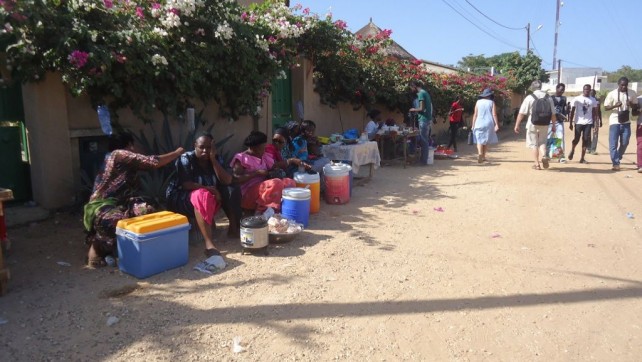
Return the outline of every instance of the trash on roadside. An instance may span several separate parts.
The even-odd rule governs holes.
[[[119,318],[115,316],[110,316],[107,318],[106,325],[110,327],[119,322]]]
[[[435,211],[440,212],[444,212],[445,210],[441,207],[436,207],[432,209]]]
[[[210,275],[222,270],[227,266],[222,256],[218,255],[213,255],[202,262],[197,264],[193,269]]]
[[[489,236],[492,238],[501,238],[501,234],[494,232],[496,233],[493,233]]]
[[[626,215],[626,217],[630,219],[634,219],[634,214],[631,212],[627,212]]]
[[[242,345],[242,337],[238,336],[235,336],[233,339],[233,344],[232,349],[233,353],[240,353],[244,351],[245,351],[245,349]]]
[[[61,266],[70,267],[71,265],[70,263],[62,261],[58,261],[57,264]]]

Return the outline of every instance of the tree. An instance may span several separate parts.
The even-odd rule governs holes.
[[[524,92],[533,80],[538,79],[544,82],[548,81],[549,77],[541,66],[542,59],[530,52],[523,56],[516,52],[510,52],[488,57],[482,55],[469,55],[462,58],[457,64],[464,69],[470,68],[472,73],[482,74],[487,73],[493,67],[495,71],[508,79],[507,85],[509,89],[515,92],[520,93]]]
[[[619,78],[623,77],[627,77],[630,82],[637,82],[642,81],[642,69],[633,69],[631,66],[625,65],[620,68],[614,72],[607,72],[606,74],[608,77],[608,82],[616,83]]]

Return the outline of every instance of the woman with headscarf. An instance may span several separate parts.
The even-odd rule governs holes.
[[[259,131],[252,131],[247,137],[244,142],[247,150],[236,154],[232,160],[230,165],[233,171],[233,176],[236,183],[240,184],[241,192],[241,207],[248,212],[252,211],[261,212],[270,207],[280,209],[281,197],[283,188],[295,186],[294,180],[287,178],[280,179],[278,178],[268,179],[269,173],[275,169],[275,162],[271,155],[265,152],[267,140],[267,136],[263,133]]]
[[[495,106],[493,92],[490,88],[486,88],[479,96],[479,99],[476,103],[472,120],[472,125],[473,135],[478,151],[478,163],[482,163],[486,161],[486,155],[489,144],[496,144],[498,140],[496,133],[499,129],[498,119]]]
[[[265,152],[273,158],[276,166],[282,168],[288,177],[292,177],[295,172],[302,166],[308,170],[310,166],[293,155],[293,150],[292,142],[287,129],[283,127],[280,127],[273,131],[272,143],[267,145],[266,144]]]
[[[110,136],[109,147],[110,152],[106,155],[103,171],[96,176],[93,192],[88,203],[84,206],[84,225],[88,233],[86,242],[89,246],[87,261],[88,266],[97,267],[106,265],[105,256],[117,256],[116,245],[116,225],[120,220],[152,213],[156,211],[155,205],[141,196],[139,192],[138,171],[156,169],[167,165],[185,151],[180,147],[174,151],[166,154],[147,156],[135,152],[134,137],[128,133],[118,133]]]

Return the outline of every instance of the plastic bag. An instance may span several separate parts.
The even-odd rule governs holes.
[[[353,128],[344,132],[343,135],[344,139],[358,139],[360,135],[359,131],[355,128]]]
[[[106,135],[112,135],[111,119],[109,110],[107,106],[102,105],[97,107],[97,112],[100,125],[102,130]]]

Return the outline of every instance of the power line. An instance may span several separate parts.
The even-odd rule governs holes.
[[[599,67],[591,66],[577,63],[564,59],[560,59],[560,61],[564,63],[568,63],[574,65],[586,68],[601,68]]]
[[[496,24],[504,28],[511,30],[524,30],[525,28],[526,27],[515,28],[506,26],[494,20],[485,14],[477,8],[467,0],[465,0],[466,2],[478,12],[486,18]]]
[[[445,0],[441,0],[445,4],[458,14],[463,18],[481,31],[488,35],[494,39],[504,44],[517,49],[522,50],[525,48],[511,44],[504,40],[499,38],[498,37],[483,29],[475,23],[469,19],[456,9],[450,4]]]

